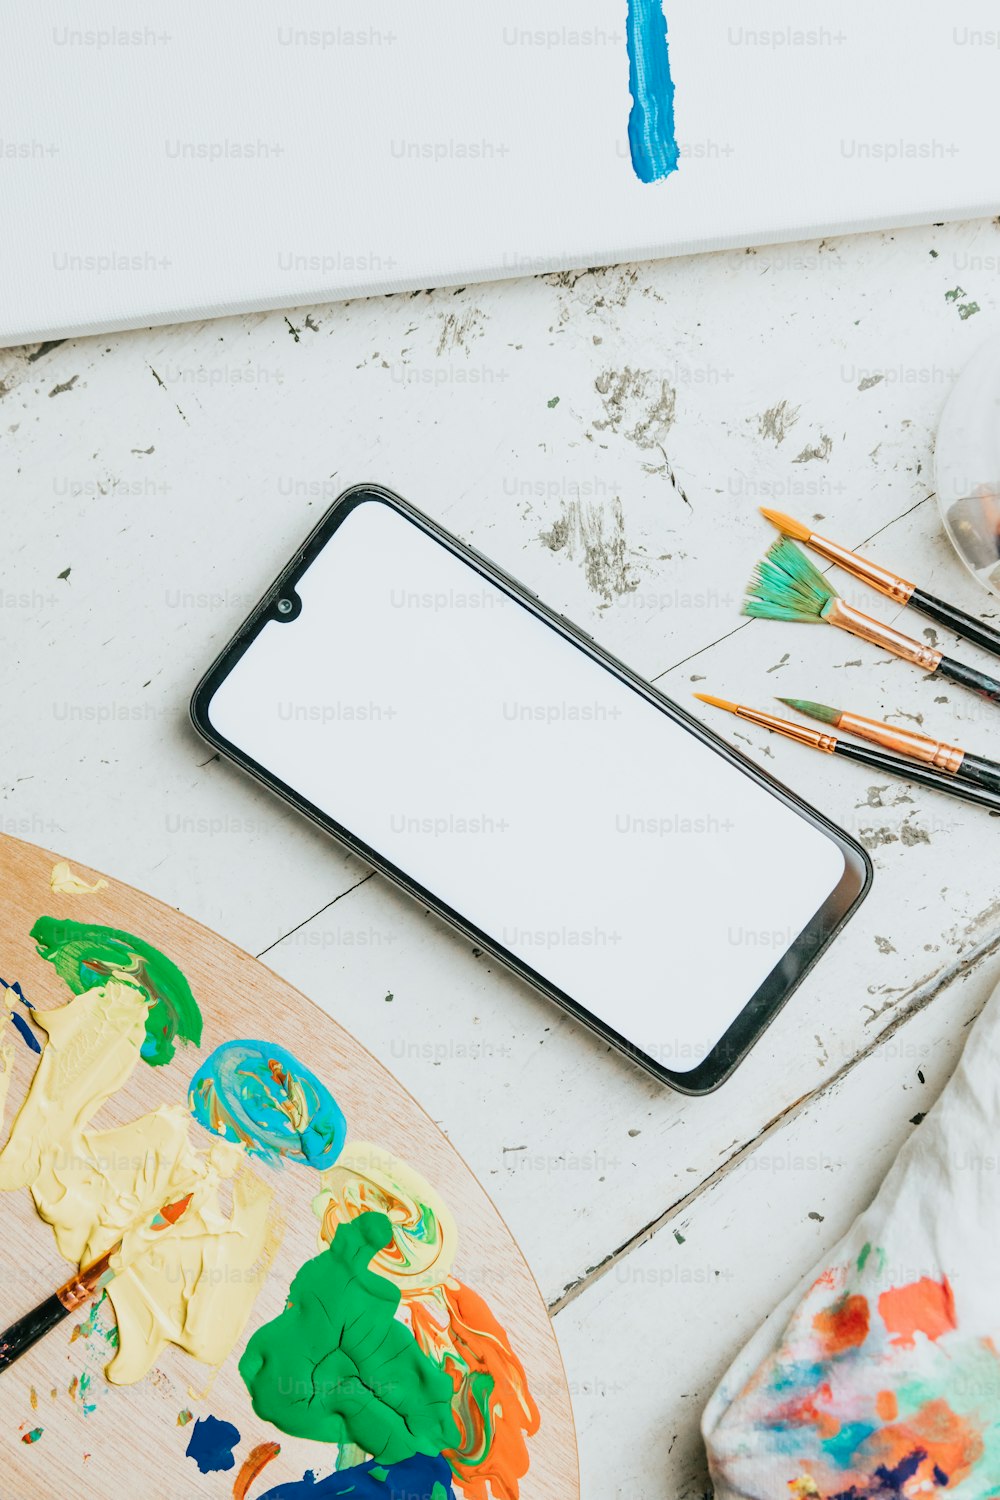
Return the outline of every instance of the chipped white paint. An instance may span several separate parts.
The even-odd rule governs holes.
[[[197,678],[302,535],[347,482],[385,481],[480,548],[680,701],[699,688],[764,706],[779,691],[886,714],[987,754],[997,754],[996,711],[834,632],[740,620],[738,600],[754,560],[770,540],[758,503],[825,518],[824,528],[971,609],[992,610],[941,539],[929,471],[934,422],[960,367],[1000,320],[995,278],[1000,228],[983,222],[582,273],[111,336],[0,354],[0,467],[6,511],[0,659],[8,713],[0,826],[151,890],[254,951],[336,1014],[428,1105],[495,1197],[556,1308],[578,1405],[588,1500],[699,1495],[698,1413],[711,1382],[755,1321],[836,1235],[953,1061],[973,999],[1000,968],[1000,890],[993,821],[983,812],[806,752],[727,719],[712,725],[858,836],[873,852],[877,884],[860,914],[731,1082],[709,1099],[687,1101],[654,1085],[206,751],[186,725],[186,701]],[[679,1254],[726,1275],[724,1287],[663,1275]],[[804,1162],[760,1192],[762,1151]],[[857,594],[871,613],[896,618],[884,599]]]

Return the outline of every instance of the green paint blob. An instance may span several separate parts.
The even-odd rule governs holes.
[[[174,1043],[176,1036],[200,1046],[203,1019],[186,979],[176,965],[149,944],[125,932],[112,928],[41,916],[30,930],[39,954],[51,964],[75,995],[115,980],[139,988],[149,1005],[141,1057],[151,1066],[167,1065],[175,1055]]]
[[[292,1282],[284,1311],[254,1333],[238,1365],[257,1415],[293,1436],[334,1443],[354,1443],[381,1464],[392,1465],[417,1455],[436,1456],[460,1442],[452,1414],[453,1380],[421,1351],[408,1328],[394,1318],[402,1295],[397,1287],[368,1268],[374,1254],[392,1243],[392,1226],[385,1214],[369,1212],[339,1226],[330,1246],[301,1267]]]

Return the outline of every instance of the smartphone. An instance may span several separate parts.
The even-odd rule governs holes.
[[[707,1092],[729,1075],[868,891],[872,865],[860,845],[715,736],[489,560],[385,488],[357,485],[335,502],[204,677],[191,700],[192,721],[207,741],[656,1077],[685,1093]]]

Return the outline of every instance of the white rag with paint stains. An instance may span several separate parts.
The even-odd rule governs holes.
[[[945,1491],[950,1500],[987,1500],[1000,1494],[1000,991],[996,990],[973,1029],[958,1068],[940,1098],[903,1147],[875,1199],[821,1265],[776,1309],[732,1365],[706,1407],[702,1425],[717,1500],[865,1500],[893,1496],[911,1500]]]

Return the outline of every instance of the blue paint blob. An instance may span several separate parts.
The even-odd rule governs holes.
[[[240,1433],[232,1423],[218,1419],[211,1414],[196,1420],[185,1454],[196,1462],[201,1473],[230,1470],[235,1466],[234,1446],[240,1442]]]
[[[23,1017],[18,1013],[10,1011],[10,1018],[15,1028],[31,1050],[40,1055],[42,1049],[40,1044]]]
[[[6,990],[10,990],[21,1002],[25,1007],[30,1009],[30,1006],[25,997],[21,985],[17,981],[10,983],[0,977],[0,987]]]
[[[628,0],[626,31],[629,60],[629,86],[633,101],[628,124],[628,136],[633,169],[641,182],[648,183],[665,178],[677,169],[679,156],[674,119],[674,87],[670,68],[666,23],[661,0]]]
[[[341,1110],[324,1084],[290,1052],[275,1043],[247,1039],[225,1042],[213,1052],[191,1080],[188,1105],[198,1123],[272,1165],[280,1165],[282,1157],[297,1160],[320,1171],[334,1164],[346,1139],[346,1122]]]
[[[928,1456],[925,1450],[917,1448],[891,1468],[885,1465],[877,1465],[870,1480],[862,1487],[851,1484],[850,1488],[830,1497],[830,1500],[868,1500],[877,1495],[880,1500],[893,1500],[894,1496],[901,1500],[906,1500],[908,1483]],[[935,1465],[935,1480],[940,1472]],[[877,1481],[877,1488],[872,1487]]]
[[[451,1471],[444,1457],[417,1455],[390,1466],[383,1466],[373,1460],[317,1479],[314,1472],[308,1471],[301,1480],[282,1483],[260,1496],[257,1500],[340,1500],[341,1496],[354,1500],[443,1500],[455,1500]]]

